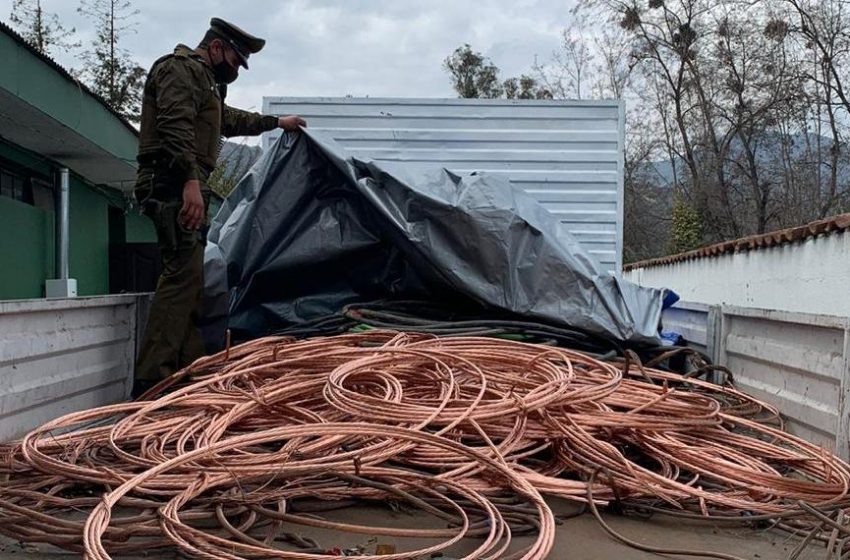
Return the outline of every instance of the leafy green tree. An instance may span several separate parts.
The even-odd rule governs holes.
[[[469,43],[455,49],[453,54],[444,61],[444,69],[450,73],[454,89],[461,98],[497,98],[502,96],[504,90],[499,78],[499,69],[487,58],[477,51],[473,51]]]
[[[689,251],[696,249],[702,245],[703,233],[701,214],[680,197],[676,197],[673,204],[672,212],[671,253],[677,253]]]
[[[524,74],[518,78],[512,77],[500,82],[499,76],[500,70],[486,57],[479,52],[473,50],[469,43],[455,49],[453,54],[444,61],[444,69],[450,74],[453,87],[460,98],[499,98],[504,97],[510,99],[549,99],[553,97],[550,91],[538,83],[536,79]]]

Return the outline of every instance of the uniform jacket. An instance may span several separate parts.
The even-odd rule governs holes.
[[[228,107],[223,101],[227,86],[216,85],[212,68],[192,49],[184,45],[178,45],[171,54],[157,60],[150,70],[144,87],[138,157],[141,177],[146,169],[165,170],[171,180],[180,185],[191,179],[205,181],[216,165],[222,137],[258,135],[277,127],[278,118]]]

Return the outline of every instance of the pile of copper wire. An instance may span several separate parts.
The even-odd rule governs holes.
[[[312,339],[264,338],[200,360],[154,389],[148,399],[69,414],[50,422],[1,450],[0,533],[24,542],[48,543],[96,559],[142,550],[171,549],[191,557],[214,559],[255,558],[334,558],[321,544],[301,534],[300,527],[321,528],[360,536],[417,537],[434,540],[431,546],[382,556],[389,559],[427,558],[471,539],[476,548],[463,558],[544,559],[552,550],[556,521],[545,497],[554,496],[597,507],[615,502],[622,509],[752,523],[765,521],[845,549],[850,515],[850,467],[826,450],[783,432],[776,424],[777,411],[735,389],[640,366],[636,361],[604,362],[571,350],[490,338],[444,337],[377,332]],[[439,528],[402,528],[333,521],[319,514],[323,507],[395,502],[439,520]],[[520,533],[531,534],[531,544],[518,548],[511,538]]]

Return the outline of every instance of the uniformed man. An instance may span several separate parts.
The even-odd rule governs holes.
[[[157,60],[149,72],[144,89],[138,157],[139,166],[136,195],[142,210],[155,223],[162,266],[137,364],[133,395],[138,396],[156,383],[203,355],[203,343],[196,325],[203,289],[203,259],[209,195],[207,179],[216,165],[222,137],[257,135],[276,128],[294,132],[307,123],[298,116],[275,117],[239,110],[225,105],[226,86],[237,79],[240,66],[248,69],[248,57],[264,48],[264,41],[219,18],[212,18],[208,31],[196,50],[179,44],[172,53]]]

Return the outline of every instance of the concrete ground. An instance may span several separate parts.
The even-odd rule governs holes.
[[[625,536],[644,544],[659,547],[706,550],[731,554],[747,560],[786,560],[800,540],[781,532],[714,526],[703,523],[693,523],[657,516],[647,520],[606,515],[608,523]],[[558,526],[555,546],[549,558],[553,560],[637,560],[667,558],[686,558],[682,556],[663,556],[636,550],[616,541],[606,533],[589,513],[566,520]],[[445,526],[438,521],[424,514],[405,512],[393,512],[379,507],[356,507],[322,514],[330,519],[360,524],[416,528]],[[421,548],[436,543],[425,539],[401,539],[386,537],[370,539],[369,535],[339,534],[333,535],[323,531],[304,528],[300,533],[314,538],[325,547],[342,549],[365,544],[367,554],[374,554],[376,544],[396,545],[398,552]],[[79,556],[42,547],[24,546],[0,538],[0,560],[57,560],[63,558],[75,558]],[[797,560],[823,560],[826,555],[824,545],[812,544]],[[445,559],[459,557],[475,548],[477,541],[471,540],[446,553]],[[173,553],[153,551],[147,556],[121,556],[122,560],[141,558],[181,558]],[[564,515],[575,511],[575,506],[552,500],[551,504],[556,514]],[[515,537],[518,547],[531,542],[533,537]]]

